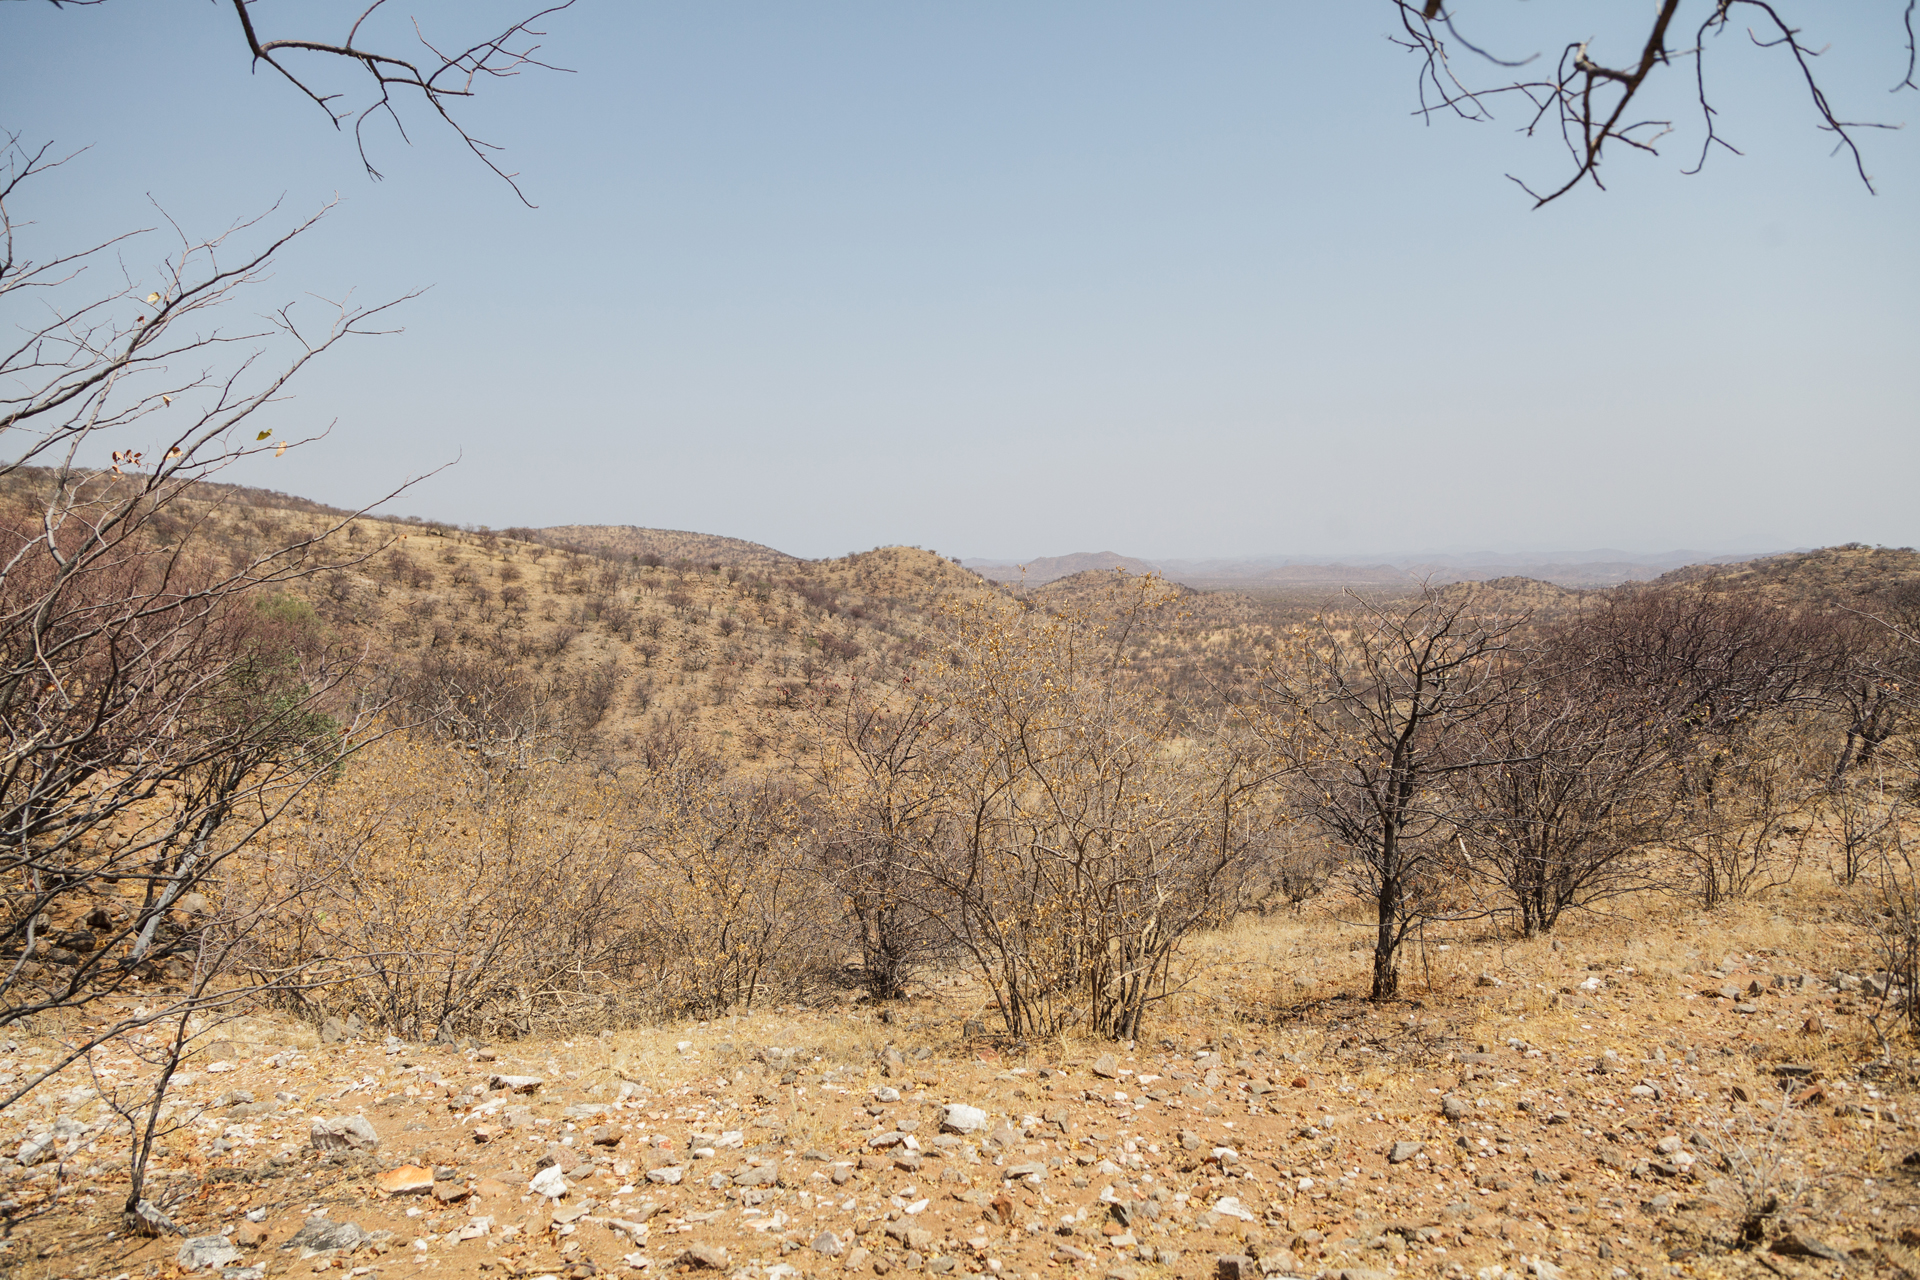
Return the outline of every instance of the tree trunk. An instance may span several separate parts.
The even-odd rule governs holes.
[[[1375,1001],[1391,1000],[1397,995],[1398,977],[1396,963],[1397,939],[1397,924],[1401,894],[1397,879],[1383,879],[1378,897],[1377,931],[1374,955],[1371,999]]]

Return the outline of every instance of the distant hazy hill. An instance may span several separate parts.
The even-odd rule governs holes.
[[[1039,558],[1025,562],[1024,581],[1030,588],[1081,572],[1119,567],[1136,573],[1157,572],[1170,580],[1205,590],[1249,591],[1260,594],[1304,588],[1339,589],[1349,587],[1380,589],[1413,588],[1425,580],[1437,585],[1502,578],[1528,578],[1570,589],[1590,589],[1652,579],[1683,566],[1712,566],[1743,562],[1751,557],[1682,550],[1655,554],[1636,554],[1609,548],[1588,551],[1556,553],[1417,553],[1345,559],[1282,556],[1230,559],[1149,561],[1108,551]],[[1021,563],[975,559],[962,562],[992,580],[1007,582],[1022,581]]]
[[[1153,572],[1154,566],[1144,561],[1108,551],[1093,553],[1084,552],[1054,557],[1041,557],[1024,563],[1000,562],[984,560],[962,560],[963,565],[994,581],[1024,583],[1028,586],[1038,586],[1079,573],[1120,568],[1138,574]]]
[[[1652,579],[1681,566],[1743,562],[1747,556],[1720,556],[1685,550],[1641,556],[1608,548],[1589,551],[1558,553],[1417,553],[1350,560],[1312,561],[1304,557],[1272,557],[1232,560],[1163,560],[1155,565],[1167,577],[1198,587],[1245,590],[1307,586],[1381,586],[1430,580],[1436,585],[1510,577],[1529,578],[1570,588],[1589,589]]]
[[[1825,604],[1852,605],[1872,597],[1881,597],[1920,589],[1920,553],[1911,548],[1872,547],[1856,543],[1802,552],[1780,554],[1735,564],[1692,565],[1669,572],[1656,581],[1665,584],[1710,579],[1756,587],[1777,598]]]
[[[564,525],[544,528],[536,531],[546,540],[620,558],[658,557],[666,565],[685,564],[704,567],[714,564],[767,570],[794,565],[798,558],[761,544],[724,536],[684,531],[613,525]]]

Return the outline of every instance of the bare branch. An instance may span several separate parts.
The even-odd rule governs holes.
[[[1656,70],[1686,58],[1694,61],[1696,92],[1705,128],[1699,159],[1686,173],[1697,173],[1715,146],[1742,154],[1721,135],[1705,78],[1705,42],[1728,29],[1735,8],[1744,5],[1759,11],[1772,34],[1765,38],[1748,32],[1755,47],[1786,50],[1800,71],[1820,129],[1836,136],[1836,150],[1846,150],[1869,193],[1874,190],[1854,134],[1859,129],[1899,127],[1885,123],[1841,119],[1811,67],[1819,51],[1808,47],[1770,0],[1716,0],[1696,31],[1692,47],[1675,50],[1668,44],[1681,0],[1662,0],[1633,61],[1611,66],[1595,57],[1590,39],[1566,43],[1551,79],[1505,81],[1482,87],[1469,84],[1456,70],[1449,51],[1455,44],[1496,67],[1516,68],[1533,60],[1500,58],[1462,37],[1444,3],[1394,0],[1402,25],[1393,42],[1422,57],[1416,113],[1426,120],[1441,110],[1474,121],[1492,121],[1494,104],[1504,95],[1519,95],[1533,113],[1522,129],[1529,137],[1548,124],[1557,127],[1573,170],[1558,184],[1540,190],[1509,174],[1539,208],[1587,183],[1604,190],[1601,169],[1609,144],[1658,155],[1658,142],[1674,129],[1670,120],[1634,119],[1627,114]],[[1904,12],[1906,73],[1895,88],[1912,87],[1916,52],[1911,1]]]

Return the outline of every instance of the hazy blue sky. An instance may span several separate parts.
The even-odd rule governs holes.
[[[1731,35],[1713,53],[1726,134],[1745,150],[1686,178],[1699,135],[1681,69],[1648,105],[1680,126],[1661,157],[1616,156],[1609,186],[1534,212],[1504,172],[1547,183],[1565,168],[1552,143],[1518,137],[1518,108],[1490,127],[1415,119],[1415,62],[1385,40],[1394,20],[1386,3],[864,3],[584,1],[549,21],[548,55],[575,71],[490,85],[468,115],[541,207],[532,211],[415,110],[410,148],[378,124],[370,136],[386,182],[365,179],[348,140],[271,74],[251,75],[229,7],[204,0],[125,0],[76,10],[22,0],[0,6],[0,129],[91,149],[22,205],[47,249],[154,220],[149,197],[198,232],[282,200],[277,226],[339,194],[340,208],[280,266],[275,296],[428,293],[404,309],[404,334],[358,344],[307,377],[275,420],[286,431],[339,420],[331,439],[251,472],[255,482],[345,505],[459,455],[398,507],[467,524],[629,523],[726,533],[817,556],[901,541],[963,555],[1026,556],[1103,548],[1144,556],[1353,553],[1385,549],[1756,549],[1846,541],[1918,543],[1920,132],[1866,134],[1875,198],[1816,130],[1791,66]],[[1840,112],[1898,122],[1920,116],[1920,94],[1888,95],[1903,66],[1898,2],[1839,5],[1798,2]],[[1565,36],[1601,35],[1617,5],[1483,1],[1460,10],[1505,51],[1552,53]],[[422,2],[394,13],[452,41],[517,12],[512,5]],[[353,5],[283,0],[256,6],[268,34],[337,34]],[[128,252],[136,273],[166,246]],[[324,78],[363,95],[342,68]]]

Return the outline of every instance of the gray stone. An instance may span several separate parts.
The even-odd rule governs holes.
[[[1216,1259],[1216,1280],[1258,1280],[1260,1273],[1254,1259],[1245,1255],[1219,1255]]]
[[[723,1248],[703,1245],[695,1245],[688,1248],[678,1256],[677,1263],[696,1268],[723,1271],[730,1267],[729,1256]]]
[[[1458,1121],[1466,1118],[1472,1114],[1472,1107],[1467,1101],[1453,1094],[1447,1094],[1442,1097],[1441,1102],[1442,1115],[1449,1120]]]
[[[809,1244],[814,1252],[826,1257],[839,1257],[844,1251],[844,1243],[832,1230],[822,1230]]]
[[[368,1242],[372,1236],[355,1223],[314,1216],[308,1218],[301,1228],[291,1237],[283,1248],[309,1250],[317,1253],[338,1249],[353,1250]]]
[[[1110,1079],[1118,1077],[1119,1068],[1116,1058],[1111,1054],[1103,1054],[1092,1063],[1091,1070],[1095,1075]]]
[[[341,1040],[365,1037],[367,1029],[362,1019],[356,1014],[349,1014],[346,1018],[329,1017],[324,1020],[320,1029],[320,1038],[323,1043],[333,1043]]]
[[[495,1074],[490,1079],[490,1087],[497,1090],[504,1089],[517,1094],[532,1094],[546,1082],[541,1077]]]
[[[182,1243],[176,1256],[178,1264],[186,1271],[218,1268],[240,1260],[241,1251],[220,1234],[189,1238]]]
[[[1770,1247],[1771,1251],[1784,1256],[1805,1257],[1815,1257],[1844,1264],[1851,1261],[1845,1254],[1807,1233],[1803,1227],[1794,1226],[1781,1231]]]
[[[128,1217],[130,1227],[137,1235],[156,1236],[168,1234],[184,1234],[179,1227],[149,1200],[141,1199]]]
[[[364,1116],[354,1115],[328,1118],[317,1117],[313,1120],[310,1132],[310,1144],[317,1150],[336,1150],[340,1149],[371,1150],[379,1146],[379,1137],[373,1126]]]
[[[741,1187],[766,1187],[775,1185],[779,1177],[779,1168],[777,1164],[768,1164],[749,1168],[735,1175],[732,1180],[734,1185]]]
[[[1003,1178],[1014,1180],[1030,1178],[1043,1179],[1047,1172],[1047,1166],[1039,1161],[1006,1166],[1003,1171]]]
[[[1388,1157],[1391,1164],[1403,1164],[1413,1159],[1424,1150],[1424,1143],[1415,1141],[1398,1141],[1393,1144]]]

